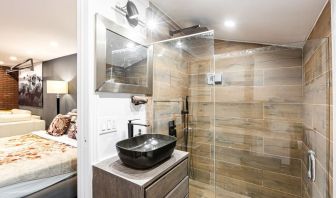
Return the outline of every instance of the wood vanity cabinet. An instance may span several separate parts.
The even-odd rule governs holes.
[[[159,165],[147,170],[138,170],[127,167],[121,162],[118,156],[105,160],[93,166],[93,197],[96,198],[183,198],[188,197],[189,190],[188,165],[188,153],[186,152],[175,150],[171,157],[167,160]]]

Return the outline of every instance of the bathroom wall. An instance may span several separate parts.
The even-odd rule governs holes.
[[[8,69],[8,67],[2,66],[0,66],[0,81],[1,79],[0,88],[0,110],[7,110],[15,108],[18,108],[18,75],[17,73],[13,73],[10,75],[6,74],[6,69]]]
[[[197,75],[190,73],[190,81],[198,92],[190,92],[192,97],[197,97],[197,102],[193,104],[193,114],[199,119],[193,129],[194,135],[193,143],[195,148],[192,153],[193,179],[197,182],[191,181],[191,188],[195,190],[193,196],[203,196],[210,197],[215,194],[219,197],[253,197],[257,198],[264,197],[301,197],[301,169],[303,128],[302,85],[302,49],[222,41],[216,40],[215,45],[215,73],[223,73],[223,83],[214,87],[206,85],[205,75],[209,70],[210,61],[198,61],[189,63],[189,71],[196,71]],[[214,119],[212,119],[213,104],[215,107]],[[216,192],[214,192],[212,185],[216,185]],[[215,126],[215,133],[211,127]]]
[[[146,28],[143,26],[138,26],[134,28],[128,25],[126,17],[114,8],[118,4],[125,6],[128,0],[89,0],[79,2],[78,6],[79,18],[79,30],[78,39],[80,44],[78,47],[78,63],[80,66],[78,69],[78,90],[79,98],[78,102],[79,116],[79,143],[80,145],[78,153],[83,153],[78,158],[80,165],[78,168],[78,184],[79,188],[78,193],[78,197],[92,197],[91,181],[92,177],[92,165],[97,162],[116,154],[115,143],[122,139],[127,138],[127,120],[138,118],[145,122],[146,120],[146,113],[145,108],[134,108],[131,104],[130,100],[131,94],[96,93],[94,86],[95,82],[95,15],[98,13],[113,21],[118,24],[123,26],[132,32],[141,36],[146,37]],[[117,131],[103,135],[100,134],[102,123],[104,119],[110,119],[114,121]],[[140,19],[146,22],[146,9],[149,7],[148,0],[133,0],[138,8]]]
[[[304,64],[303,70],[304,78],[303,85],[304,83],[304,142],[303,146],[304,156],[304,162],[302,167],[303,191],[304,197],[314,198],[323,197],[333,197],[332,187],[333,183],[332,171],[333,163],[332,150],[333,146],[332,137],[332,105],[331,86],[332,78],[331,74],[332,70],[331,59],[331,6],[329,2],[326,6],[315,26],[312,31],[304,48],[303,58]],[[316,154],[316,181],[314,182],[309,181],[306,174],[307,170],[307,162],[306,157],[308,149],[312,149]]]

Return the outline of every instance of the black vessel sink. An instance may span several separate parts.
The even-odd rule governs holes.
[[[129,167],[137,169],[145,169],[150,168],[170,157],[173,152],[176,145],[176,138],[172,136],[163,135],[159,134],[146,134],[117,142],[116,146],[120,160]]]

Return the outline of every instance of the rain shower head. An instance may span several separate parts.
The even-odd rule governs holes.
[[[169,31],[169,35],[172,36],[174,36],[176,34],[183,33],[184,35],[188,35],[197,33],[201,32],[208,31],[208,28],[206,27],[202,27],[199,25],[195,25],[193,26],[177,30],[171,31]]]

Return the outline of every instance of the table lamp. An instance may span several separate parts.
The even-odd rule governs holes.
[[[57,112],[57,116],[60,112],[60,94],[67,94],[68,92],[68,82],[64,81],[52,80],[47,80],[47,94],[57,94],[56,96]]]

